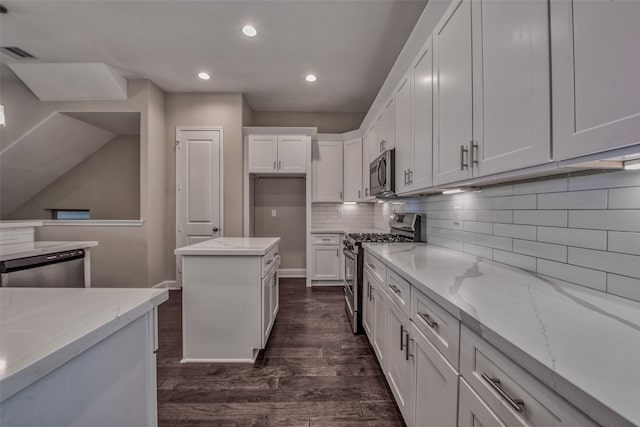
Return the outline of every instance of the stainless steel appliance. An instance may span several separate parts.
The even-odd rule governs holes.
[[[415,242],[420,241],[421,222],[419,214],[411,213],[395,213],[389,221],[390,233],[350,233],[343,239],[343,252],[345,256],[345,284],[344,288],[345,300],[345,309],[354,333],[362,333],[362,307],[364,252],[362,243],[384,243]]]
[[[381,154],[371,163],[369,168],[370,172],[370,191],[372,196],[378,196],[393,195],[395,192],[395,149],[385,151]]]
[[[67,251],[14,259],[0,262],[0,279],[2,287],[85,287],[85,251],[81,249]]]

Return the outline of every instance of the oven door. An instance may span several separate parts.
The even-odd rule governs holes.
[[[350,322],[354,332],[357,332],[357,312],[359,308],[357,306],[358,286],[357,279],[357,255],[347,249],[344,250],[345,260],[345,285],[344,287],[346,310]]]

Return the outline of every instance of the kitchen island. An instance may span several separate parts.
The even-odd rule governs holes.
[[[20,426],[153,426],[157,425],[156,392],[157,306],[168,299],[168,291],[156,289],[0,288],[0,423],[3,427]]]
[[[279,287],[278,270],[280,263],[279,248],[280,238],[229,238],[223,237],[202,242],[174,250],[175,254],[182,256],[183,354],[182,362],[254,362],[260,349],[265,347],[279,309]]]

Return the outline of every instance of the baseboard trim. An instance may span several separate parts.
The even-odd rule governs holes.
[[[305,278],[306,276],[306,269],[279,269],[278,273],[281,278]]]
[[[166,280],[155,285],[151,288],[166,289],[182,289],[177,285],[177,281],[173,280]]]
[[[311,287],[321,286],[325,287],[329,286],[338,287],[343,287],[345,282],[341,281],[330,281],[316,280],[312,280],[311,283]]]

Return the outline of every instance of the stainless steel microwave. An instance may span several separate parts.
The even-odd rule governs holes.
[[[372,196],[378,196],[393,195],[395,192],[394,178],[395,179],[395,149],[391,149],[385,151],[376,158],[370,165],[370,191]]]

